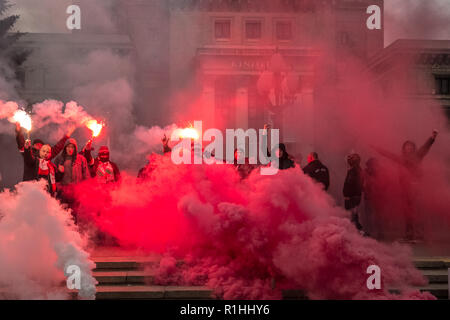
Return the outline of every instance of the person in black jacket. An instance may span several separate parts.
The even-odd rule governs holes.
[[[39,180],[44,179],[47,183],[47,189],[49,193],[53,196],[56,192],[56,182],[55,175],[56,169],[55,165],[51,162],[52,154],[51,147],[48,145],[43,145],[39,150],[38,155],[35,155],[31,147],[31,141],[27,139],[24,143],[24,150],[23,154],[24,160],[24,164],[30,174],[32,174],[32,178],[28,181],[35,180]]]
[[[307,160],[308,164],[303,170],[305,174],[311,177],[311,178],[324,186],[324,190],[328,190],[330,182],[329,173],[328,168],[324,165],[322,163],[319,159],[317,152],[311,152],[308,156]]]
[[[16,140],[17,146],[20,152],[24,158],[23,181],[28,181],[35,180],[35,173],[34,168],[30,167],[25,164],[25,139],[21,129],[20,123],[17,122],[15,131],[16,135]],[[54,158],[63,150],[65,143],[70,137],[74,130],[72,126],[68,131],[66,135],[55,145],[51,149],[51,158],[50,160]],[[39,151],[44,144],[43,140],[36,139],[31,143],[30,150],[35,158],[39,158]]]
[[[279,170],[284,170],[292,168],[295,168],[295,164],[288,153],[287,152],[286,147],[284,143],[280,143],[274,148],[276,157],[278,158],[279,162],[279,167],[278,165]],[[270,158],[270,153],[268,153],[268,154]]]
[[[360,166],[361,160],[360,156],[357,154],[352,154],[347,157],[347,162],[349,167],[346,178],[344,183],[343,192],[345,204],[345,209],[351,211],[351,219],[354,224],[358,230],[362,232],[363,228],[359,221],[359,215],[358,208],[361,202],[364,180],[363,176],[363,172]]]
[[[91,154],[92,147],[92,143],[93,142],[89,141],[84,149],[84,154],[87,160],[90,171],[91,177],[95,178],[98,182],[103,183],[109,183],[116,182],[120,181],[121,177],[119,168],[114,162],[110,161],[110,154],[108,146],[101,146],[99,150],[97,158],[94,159]]]

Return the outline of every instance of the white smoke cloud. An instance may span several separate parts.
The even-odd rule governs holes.
[[[87,244],[77,231],[70,217],[70,212],[61,208],[60,204],[45,191],[45,182],[40,182],[25,182],[16,186],[16,191],[3,190],[0,195],[0,297],[8,299],[68,299],[68,293],[65,282],[64,272],[69,265],[77,265],[81,271],[81,289],[78,294],[79,298],[86,299],[95,299],[95,287],[96,281],[93,277],[91,270],[96,266],[89,258],[89,254],[82,248]]]

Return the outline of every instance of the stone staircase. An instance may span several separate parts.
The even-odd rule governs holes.
[[[422,291],[428,291],[439,299],[449,299],[449,287],[448,280],[449,282],[450,257],[417,257],[414,262],[416,267],[425,275],[429,282],[428,286],[419,289]]]
[[[152,271],[143,271],[152,269],[148,268],[155,265],[159,262],[159,257],[130,256],[100,257],[93,257],[97,267],[94,271],[94,277],[98,280],[96,299],[212,299],[212,292],[209,288],[201,287],[163,286],[152,285],[154,274]],[[428,291],[439,299],[448,299],[448,268],[450,268],[450,258],[444,258],[436,257],[428,258],[424,257],[415,259],[415,265],[429,279],[429,285],[419,289],[422,291]],[[299,290],[284,290],[282,299],[291,300],[306,299],[305,294]]]
[[[94,257],[96,268],[93,273],[94,276],[98,282],[97,288],[96,299],[187,299],[191,300],[212,298],[212,292],[209,288],[203,287],[161,286],[153,285],[154,273],[151,271],[145,271],[159,262],[159,258],[153,257]]]

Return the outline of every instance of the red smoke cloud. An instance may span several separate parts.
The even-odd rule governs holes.
[[[174,165],[167,155],[152,157],[154,168],[148,180],[139,182],[128,176],[117,186],[102,187],[89,181],[79,186],[77,193],[80,204],[80,217],[97,225],[102,230],[116,237],[121,245],[139,247],[151,252],[158,252],[164,254],[158,270],[157,284],[179,284],[206,285],[212,288],[217,296],[227,299],[263,299],[282,298],[280,289],[295,287],[305,289],[310,298],[329,299],[432,298],[430,294],[411,293],[408,289],[413,285],[423,285],[425,281],[419,271],[413,267],[411,252],[401,245],[389,246],[361,236],[350,222],[345,211],[335,205],[333,199],[301,172],[298,168],[281,172],[275,176],[263,176],[255,171],[247,180],[241,181],[232,165]],[[366,286],[367,268],[373,264],[380,266],[382,274],[382,290],[369,291]],[[393,287],[406,290],[399,296],[390,295],[387,289]],[[177,266],[177,259],[182,259],[184,263]],[[271,288],[275,279],[276,289]]]

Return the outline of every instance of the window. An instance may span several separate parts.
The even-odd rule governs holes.
[[[448,76],[437,76],[436,79],[436,94],[441,95],[449,95],[450,93],[450,75]]]
[[[215,38],[218,39],[231,39],[231,21],[227,20],[218,20],[220,21],[215,21]]]
[[[276,23],[276,38],[279,40],[287,41],[288,40],[292,40],[293,36],[292,28],[292,24],[291,22],[287,22],[281,21]]]
[[[254,40],[261,39],[262,35],[262,26],[261,22],[257,21],[249,21],[245,23],[247,24],[246,25],[245,29],[246,33],[246,38],[250,40]]]

